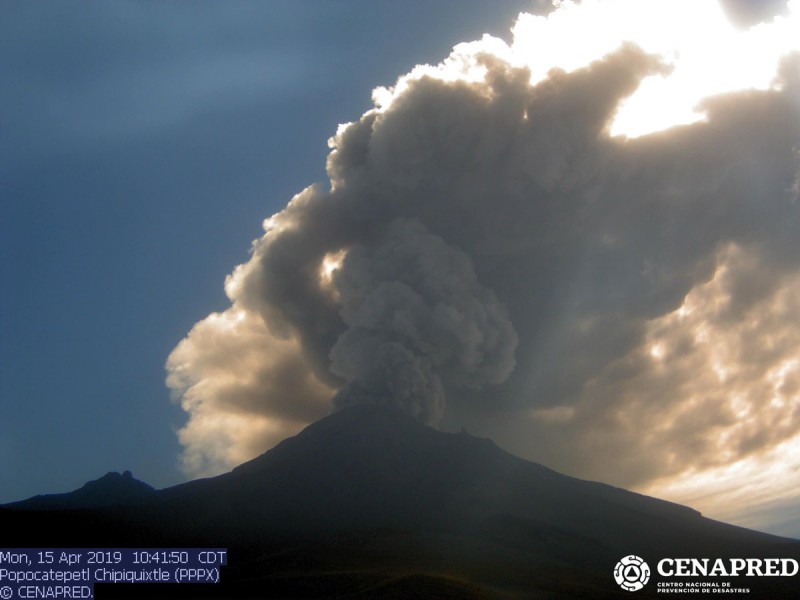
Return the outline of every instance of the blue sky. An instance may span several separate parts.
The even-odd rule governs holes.
[[[261,234],[261,222],[307,185],[323,179],[327,142],[339,123],[356,119],[369,105],[373,87],[393,84],[397,76],[419,62],[438,62],[458,42],[477,38],[486,31],[504,37],[518,12],[531,6],[527,1],[299,2],[293,0],[262,2],[34,2],[9,0],[0,4],[0,89],[2,208],[0,322],[0,502],[40,493],[69,490],[110,470],[129,469],[156,487],[178,482],[176,429],[186,420],[164,386],[164,363],[170,351],[198,319],[226,305],[223,282],[233,266],[247,259],[250,242]]]

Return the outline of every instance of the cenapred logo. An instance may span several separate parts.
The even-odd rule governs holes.
[[[630,555],[621,559],[616,565],[614,572],[614,577],[618,585],[624,589],[631,592],[641,590],[649,580],[650,574],[650,569],[646,562],[640,557],[634,555]]]

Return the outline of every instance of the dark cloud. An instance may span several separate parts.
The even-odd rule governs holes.
[[[375,94],[380,105],[337,132],[328,161],[330,188],[310,186],[265,223],[266,235],[255,243],[253,257],[226,282],[233,308],[198,325],[170,359],[170,370],[186,376],[172,384],[192,416],[184,434],[189,450],[219,463],[218,446],[204,446],[208,437],[227,436],[225,452],[237,446],[225,398],[216,381],[229,376],[224,364],[237,363],[236,341],[258,333],[265,365],[274,365],[277,354],[303,365],[317,384],[299,390],[294,379],[264,380],[260,402],[246,403],[252,417],[280,430],[283,419],[307,410],[287,407],[285,398],[312,409],[363,401],[396,403],[421,419],[450,427],[465,424],[524,455],[569,472],[629,485],[694,469],[707,469],[744,459],[791,439],[800,423],[796,386],[800,333],[793,320],[800,290],[797,180],[800,137],[796,58],[786,60],[781,77],[771,89],[726,93],[703,102],[704,120],[636,138],[610,135],[619,105],[648,78],[669,72],[662,60],[626,43],[582,69],[552,70],[540,80],[531,78],[532,69],[511,61],[493,39],[459,47],[439,69],[421,67],[399,80],[394,89]],[[200,332],[224,332],[231,347],[207,344]],[[235,337],[221,325],[240,313],[247,324]],[[204,367],[205,360],[221,366],[219,374]],[[245,369],[231,381],[248,380]]]
[[[341,267],[335,270],[330,283],[346,328],[330,350],[330,370],[347,382],[334,399],[336,406],[365,402],[397,405],[424,422],[437,424],[445,412],[445,382],[456,388],[481,388],[486,383],[502,383],[513,369],[517,338],[506,311],[492,291],[478,282],[469,257],[414,221],[396,220],[389,224],[379,246],[372,248],[357,244],[348,248]]]

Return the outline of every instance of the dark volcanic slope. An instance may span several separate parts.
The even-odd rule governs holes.
[[[236,515],[251,514],[254,522],[271,530],[323,531],[396,526],[459,530],[501,515],[512,515],[544,526],[600,536],[617,529],[623,522],[629,526],[651,528],[658,523],[681,522],[695,526],[705,522],[697,511],[601,484],[568,477],[504,452],[491,441],[466,434],[440,433],[401,413],[375,406],[363,406],[340,412],[314,424],[263,455],[219,477],[191,482],[162,492],[163,501],[184,511],[203,511],[204,521],[229,526]],[[745,532],[730,530],[731,535]]]
[[[316,597],[334,595],[357,597],[504,597],[617,596],[620,592],[610,574],[620,557],[634,553],[655,564],[660,557],[800,556],[799,543],[708,520],[692,509],[600,484],[571,478],[502,451],[489,440],[435,431],[396,411],[376,406],[361,406],[342,411],[316,423],[261,456],[222,476],[192,482],[159,492],[138,507],[36,515],[49,520],[52,533],[47,545],[184,546],[188,544],[231,548],[232,564],[228,578],[239,583],[238,592],[267,597]],[[786,580],[769,583],[768,598],[796,592]],[[1,522],[24,523],[31,511],[0,512]],[[655,594],[654,585],[636,595]]]

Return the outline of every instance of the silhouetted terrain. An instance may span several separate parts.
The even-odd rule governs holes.
[[[29,499],[4,505],[9,508],[35,510],[82,509],[108,507],[140,503],[154,497],[156,490],[151,486],[134,478],[129,470],[123,473],[110,472],[98,479],[89,482],[77,490],[68,493],[58,494],[37,495]]]
[[[663,557],[800,557],[800,543],[708,520],[692,509],[601,484],[572,478],[506,453],[487,439],[435,431],[394,410],[373,406],[362,406],[340,411],[227,474],[158,491],[147,491],[139,503],[97,508],[76,504],[83,489],[67,495],[40,497],[0,510],[5,547],[180,547],[201,546],[230,548],[229,565],[224,571],[224,586],[149,587],[123,586],[101,588],[101,597],[168,597],[515,598],[656,596],[655,565]],[[634,553],[649,562],[654,575],[646,589],[632,594],[618,588],[611,573],[618,559]],[[735,578],[735,582],[754,591],[748,597],[797,597],[797,578]],[[49,499],[51,510],[43,510],[42,498]],[[33,521],[45,532],[33,534]]]

